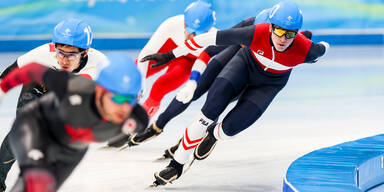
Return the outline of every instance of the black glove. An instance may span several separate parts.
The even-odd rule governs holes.
[[[141,62],[146,62],[144,61],[153,60],[158,62],[156,63],[151,65],[150,67],[153,68],[161,66],[165,64],[174,59],[175,59],[175,55],[171,52],[173,51],[170,51],[166,53],[159,53],[148,55],[141,59]]]

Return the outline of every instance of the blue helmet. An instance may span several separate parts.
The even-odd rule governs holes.
[[[303,19],[302,12],[298,7],[296,3],[291,1],[281,1],[281,2],[272,7],[269,11],[269,17],[270,23],[277,25],[285,29],[294,30],[299,29],[302,27]]]
[[[84,49],[89,49],[92,42],[93,37],[91,29],[89,25],[83,21],[78,19],[66,19],[57,24],[54,29],[52,38],[52,42],[55,43],[59,43],[73,46]]]
[[[99,73],[97,78],[96,78],[95,82],[104,88],[109,91],[120,95],[129,96],[137,96],[141,88],[141,74],[137,67],[134,63],[132,59],[128,55],[121,53],[111,53],[107,55],[108,61],[103,61],[98,65],[102,65]]]
[[[215,12],[211,9],[211,5],[210,4],[203,1],[198,0],[188,5],[184,12],[184,17],[185,21],[186,29],[189,33],[194,33],[197,35],[204,33],[210,30],[211,28],[214,24],[216,19],[215,16]]]

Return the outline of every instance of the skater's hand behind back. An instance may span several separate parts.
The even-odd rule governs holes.
[[[195,90],[197,86],[197,85],[196,81],[192,80],[189,80],[183,88],[177,93],[176,98],[179,101],[185,104],[189,102],[193,97]]]

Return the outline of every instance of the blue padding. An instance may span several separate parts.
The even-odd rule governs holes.
[[[145,46],[149,39],[150,38],[136,38],[116,39],[109,39],[105,38],[103,39],[97,38],[93,40],[92,47],[95,48],[99,50],[117,50],[136,49],[141,49]]]
[[[301,157],[293,162],[288,169],[284,183],[283,192],[313,192],[326,191],[349,192],[366,191],[384,183],[384,135],[378,135],[354,141],[348,142],[314,151]]]
[[[24,52],[29,51],[43,44],[51,42],[51,40],[0,40],[0,52]]]
[[[347,34],[340,34],[318,35],[315,34],[311,39],[315,42],[324,41],[328,42],[331,46],[336,45],[384,45],[384,34],[353,34],[355,35]],[[145,45],[148,42],[149,38],[95,38],[91,47],[95,48],[99,50],[117,50],[138,49],[142,49]],[[28,51],[43,44],[52,41],[50,40],[18,40],[16,36],[14,40],[0,40],[0,52],[14,52],[21,51],[23,52]]]
[[[91,47],[100,50],[117,50],[138,49],[142,49],[145,45],[148,42],[149,38],[134,38],[114,39],[110,39],[102,38],[104,39],[98,38],[100,39],[94,39]],[[0,40],[0,52],[24,52],[29,51],[43,44],[51,42],[51,40]]]
[[[317,42],[321,41],[325,41],[329,43],[331,45],[380,45],[384,44],[384,34],[334,34],[330,35],[315,35],[312,37],[312,41]]]

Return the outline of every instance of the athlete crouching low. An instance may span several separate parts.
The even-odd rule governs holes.
[[[20,111],[11,129],[9,142],[20,168],[20,176],[11,191],[56,191],[68,177],[81,160],[86,152],[90,143],[107,141],[111,139],[118,139],[126,135],[143,131],[148,123],[148,117],[145,111],[137,102],[137,96],[141,88],[141,75],[131,58],[123,54],[114,53],[107,56],[108,60],[101,63],[102,68],[95,81],[63,71],[58,71],[36,63],[31,63],[14,70],[2,79],[0,83],[0,92],[1,96],[15,86],[32,82],[36,82],[48,88],[51,92],[28,104]]]
[[[217,141],[231,138],[249,127],[259,119],[275,97],[285,86],[294,67],[303,63],[311,63],[315,62],[326,53],[329,48],[329,44],[325,42],[314,43],[303,35],[297,32],[302,27],[303,19],[302,13],[295,2],[289,1],[283,1],[268,10],[268,21],[258,24],[241,28],[224,30],[199,35],[186,42],[186,46],[181,46],[167,53],[147,55],[143,60],[156,60],[158,65],[188,53],[195,49],[203,48],[210,45],[227,45],[240,44],[245,45],[233,57],[216,78],[209,90],[206,101],[200,112],[195,116],[186,129],[183,138],[178,147],[170,164],[162,170],[156,173],[154,185],[164,185],[177,179],[182,175],[184,166],[193,153],[196,159],[204,159],[211,153]],[[234,96],[239,96],[236,104],[224,118],[222,122],[215,124],[214,122],[226,108]]]

